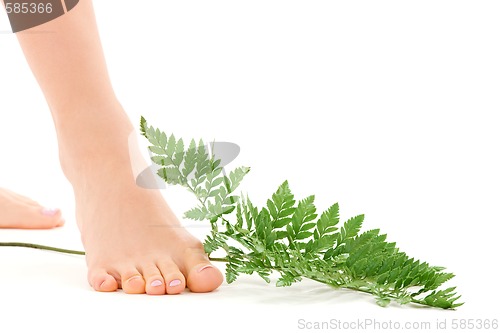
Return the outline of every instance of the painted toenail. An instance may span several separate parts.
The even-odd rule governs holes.
[[[151,286],[153,287],[157,287],[162,285],[164,283],[160,280],[155,280],[151,282]]]
[[[42,214],[46,216],[55,216],[59,211],[59,209],[55,208],[43,208],[42,210]]]
[[[211,265],[206,265],[198,269],[198,272],[200,272],[208,268],[213,268],[213,266]]]
[[[177,279],[176,280],[172,280],[169,284],[170,287],[174,287],[180,285],[181,283],[181,281]]]

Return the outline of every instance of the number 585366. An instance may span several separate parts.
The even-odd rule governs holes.
[[[5,7],[8,14],[42,14],[46,13],[48,14],[52,13],[53,8],[51,3],[36,3],[30,2],[18,3],[6,2]]]

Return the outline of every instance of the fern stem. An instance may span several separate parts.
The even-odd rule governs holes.
[[[31,248],[56,252],[71,254],[80,255],[85,255],[85,252],[81,251],[65,249],[37,244],[30,243],[12,242],[0,242],[0,247],[22,247]]]
[[[226,263],[230,261],[226,258],[219,258],[215,257],[215,258],[209,256],[209,260],[211,261],[220,262],[226,262]]]

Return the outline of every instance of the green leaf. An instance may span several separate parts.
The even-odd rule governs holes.
[[[162,147],[166,147],[166,155],[173,157],[174,154],[176,149],[176,142],[175,138],[173,134],[172,133],[168,139],[168,141],[167,143],[166,135],[162,135],[161,139],[160,140],[160,144]]]
[[[223,177],[219,177],[212,181],[212,187],[216,187],[220,185],[223,181],[224,178]]]
[[[194,142],[194,138],[190,143],[189,147],[185,154],[184,161],[184,167],[182,171],[183,175],[183,176],[187,178],[193,171],[196,165],[197,159],[197,149],[195,141]]]
[[[182,138],[177,142],[175,149],[175,153],[174,156],[173,161],[176,166],[180,166],[184,158],[185,153],[184,148],[184,144]]]
[[[385,307],[390,304],[391,301],[390,298],[386,297],[377,297],[376,299],[376,303],[380,306]]]
[[[314,205],[314,196],[310,196],[300,201],[295,211],[292,216],[292,226],[293,234],[291,235],[292,239],[296,237],[300,232],[309,229],[304,229],[304,226],[308,226],[310,225],[305,223],[315,219],[317,215],[315,214],[316,208]]]
[[[223,214],[229,214],[234,211],[235,207],[236,206],[223,206]]]
[[[330,207],[324,212],[321,215],[317,223],[318,236],[315,238],[319,238],[326,234],[335,232],[338,229],[335,227],[339,222],[339,207],[338,203],[336,203]]]
[[[165,167],[160,169],[159,169],[157,173],[161,178],[169,184],[175,185],[181,183],[181,175],[179,172],[176,168],[169,167]]]
[[[184,213],[185,218],[201,221],[207,219],[209,216],[209,212],[204,208],[196,207],[189,210]]]
[[[298,233],[295,237],[295,239],[300,240],[308,238],[314,233],[306,231],[302,231]]]
[[[274,203],[269,199],[267,201],[267,206],[271,215],[273,219],[276,219],[278,216],[278,212],[276,207]]]
[[[272,195],[272,199],[268,200],[268,208],[272,211],[272,215],[274,228],[280,228],[284,226],[292,220],[287,218],[294,213],[295,209],[293,206],[295,203],[294,197],[290,190],[289,185],[287,181],[284,181],[278,188],[276,192]],[[269,206],[273,206],[273,208],[269,208]],[[278,221],[283,221],[280,223],[276,222]]]
[[[269,277],[268,278],[269,274],[270,273],[266,272],[259,271],[258,274],[260,277],[268,283],[272,282],[271,281]]]
[[[218,233],[212,233],[212,236],[210,235],[207,236],[204,242],[204,246],[205,252],[210,253],[215,251],[223,247],[227,247],[227,246],[226,242],[227,238],[225,235]]]
[[[152,156],[151,159],[154,163],[159,165],[162,166],[168,166],[173,165],[172,161],[168,158],[162,157],[164,156]]]
[[[229,177],[225,177],[225,182],[228,193],[231,193],[235,191],[240,184],[244,177],[250,170],[250,168],[246,167],[239,167],[234,170],[230,172]]]
[[[198,200],[198,206],[187,211],[184,217],[198,221],[208,220],[212,229],[204,242],[204,249],[208,254],[217,251],[226,252],[226,279],[230,284],[241,274],[256,273],[269,283],[272,270],[277,271],[281,276],[277,281],[277,286],[288,286],[306,277],[336,288],[352,288],[373,294],[379,306],[387,306],[392,299],[401,304],[414,303],[443,308],[452,309],[462,305],[454,287],[438,289],[455,276],[439,266],[433,266],[410,257],[400,250],[394,242],[387,242],[387,236],[376,229],[360,232],[365,215],[358,215],[347,220],[343,225],[339,226],[339,206],[336,202],[318,217],[313,196],[306,197],[297,203],[287,181],[283,182],[263,207],[256,207],[247,196],[239,196],[233,194],[249,171],[248,167],[239,167],[226,174],[220,166],[222,162],[208,155],[203,141],[190,140],[189,147],[185,150],[184,141],[148,125],[146,119],[141,116],[140,131],[149,143],[149,149],[154,155],[151,160],[162,167],[157,173],[168,183],[184,185]]]
[[[302,231],[309,230],[315,227],[316,227],[316,223],[306,223],[302,224],[302,225],[300,229]]]
[[[239,274],[236,270],[237,265],[236,267],[234,264],[230,264],[226,265],[226,280],[228,284],[230,284],[234,282]]]
[[[273,222],[273,228],[281,228],[288,225],[292,220],[291,218],[287,217],[283,218],[281,218]]]
[[[149,146],[149,149],[152,153],[160,155],[165,155],[166,153],[164,149],[160,147],[154,146]]]
[[[239,198],[239,196],[228,196],[224,199],[223,203],[227,205],[232,205],[238,202]]]
[[[363,220],[364,220],[364,215],[359,215],[352,218],[345,222],[341,229],[339,243],[344,243],[346,240],[355,236],[358,234],[361,228]]]
[[[142,116],[141,115],[140,122],[140,131],[141,135],[146,136],[147,127],[147,123],[146,119]]]
[[[260,212],[255,220],[256,230],[257,234],[261,240],[265,240],[268,236],[270,233],[272,229],[271,227],[269,211],[267,209],[263,208]]]
[[[277,235],[276,238],[278,239],[282,239],[287,238],[288,234],[286,231],[277,231],[276,234]]]

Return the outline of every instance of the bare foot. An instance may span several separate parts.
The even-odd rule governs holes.
[[[82,221],[81,225],[82,239],[87,253],[88,275],[89,282],[96,291],[113,291],[121,287],[126,293],[175,294],[182,292],[186,285],[194,292],[208,292],[218,287],[222,281],[221,273],[210,264],[201,244],[182,227],[158,191],[142,189],[128,182],[118,172],[105,179],[96,180],[94,185],[88,184],[85,190],[78,192],[77,201],[78,221]]]
[[[144,293],[156,295],[181,293],[187,287],[194,292],[208,292],[217,288],[223,282],[223,276],[217,268],[211,265],[200,241],[190,234],[182,227],[158,190],[144,189],[136,185],[129,156],[128,143],[128,135],[132,130],[130,123],[121,115],[115,117],[112,122],[101,122],[112,128],[96,129],[96,124],[101,123],[92,119],[92,136],[88,135],[83,146],[77,142],[70,142],[75,135],[68,135],[68,141],[63,139],[64,133],[60,133],[61,160],[63,168],[75,191],[77,219],[86,253],[89,283],[96,291],[114,291],[120,288],[131,294]],[[85,120],[80,119],[79,124],[80,128],[85,128]]]
[[[6,189],[0,188],[0,228],[40,229],[47,229],[62,226],[64,222],[59,209],[54,209],[42,207],[40,204],[28,198],[15,193]]]

